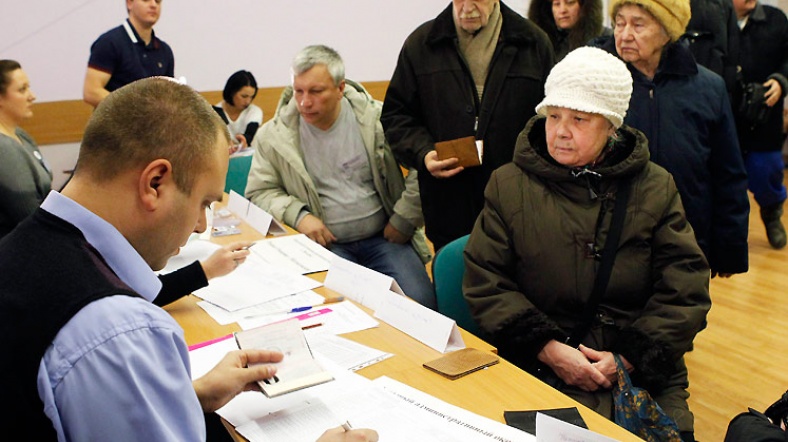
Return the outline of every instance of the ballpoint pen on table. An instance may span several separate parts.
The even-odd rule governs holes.
[[[321,304],[306,306],[296,307],[289,310],[284,311],[283,313],[295,313],[302,312],[328,304],[340,302],[344,300],[344,297],[338,297],[334,298],[328,298]]]

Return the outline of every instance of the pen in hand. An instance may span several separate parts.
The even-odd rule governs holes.
[[[341,426],[346,432],[351,430],[352,428],[351,423],[350,425],[349,421],[345,421]]]

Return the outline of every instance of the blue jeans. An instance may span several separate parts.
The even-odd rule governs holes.
[[[786,198],[786,189],[783,183],[784,164],[782,158],[782,153],[778,151],[768,152],[749,152],[745,158],[745,164],[748,176],[748,187],[757,203],[762,207],[768,207],[783,202]]]
[[[332,244],[329,248],[332,252],[343,258],[391,277],[395,280],[406,295],[423,305],[434,310],[438,309],[433,285],[427,274],[425,266],[413,248],[409,243],[399,244],[389,242],[382,235],[382,233],[369,238],[352,242]]]

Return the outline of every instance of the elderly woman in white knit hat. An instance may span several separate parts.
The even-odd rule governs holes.
[[[635,385],[646,388],[665,411],[676,421],[686,440],[692,440],[693,418],[687,403],[687,371],[682,357],[703,325],[710,306],[708,287],[709,268],[685,216],[680,197],[670,173],[650,161],[644,134],[623,124],[632,90],[632,77],[622,61],[600,49],[585,47],[570,52],[551,72],[545,84],[546,96],[536,109],[538,115],[529,121],[517,140],[513,162],[495,170],[485,190],[485,204],[465,248],[464,294],[477,322],[505,358],[609,418],[613,417],[612,386],[617,380],[614,354],[619,354]]]
[[[710,264],[712,274],[724,277],[748,271],[748,238],[749,204],[747,193],[747,175],[737,137],[736,127],[724,82],[721,77],[696,63],[689,49],[677,41],[684,32],[690,17],[690,0],[610,0],[610,12],[614,27],[614,36],[598,40],[594,43],[625,61],[634,81],[633,93],[625,123],[643,132],[647,136],[652,161],[662,166],[673,175],[698,242]]]

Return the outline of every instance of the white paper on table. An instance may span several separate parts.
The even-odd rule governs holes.
[[[432,348],[443,353],[465,348],[464,342],[455,321],[412,300],[389,291],[385,296],[379,307],[375,312],[375,317],[404,332]]]
[[[248,148],[240,149],[231,154],[230,157],[231,158],[250,156],[252,156],[254,152],[254,148],[250,147],[246,147]]]
[[[330,261],[335,255],[303,234],[288,235],[257,242],[251,250],[254,257],[267,265],[285,268],[304,274],[319,272],[328,270]]]
[[[335,363],[339,366],[348,370],[355,371],[382,361],[394,355],[335,335],[323,333],[318,333],[319,328],[312,328],[304,331],[311,350],[316,354]]]
[[[370,384],[369,380],[347,370],[342,369],[320,355],[314,355],[320,364],[331,372],[335,376],[335,381],[315,386],[274,398],[267,398],[263,393],[256,391],[249,391],[239,394],[216,412],[234,426],[238,426],[282,409],[298,405],[318,397],[331,396],[345,389],[357,384]],[[202,346],[198,344],[196,349],[189,352],[191,365],[192,379],[200,377],[209,371],[230,351],[237,350],[237,345],[231,335],[224,339]],[[330,426],[339,426],[344,420],[335,422]]]
[[[311,309],[315,310],[327,308],[332,312],[320,316],[315,322],[323,325],[314,329],[309,330],[310,332],[336,334],[344,334],[376,327],[380,324],[365,312],[348,301],[322,305]],[[305,312],[287,314],[260,316],[243,319],[238,321],[239,326],[244,330],[260,326],[292,317],[303,315]]]
[[[199,234],[193,233],[192,236],[196,236],[200,239],[208,241],[211,239],[213,230],[213,220],[214,212],[213,207],[215,203],[209,204],[209,206],[205,208],[206,224],[206,230]]]
[[[542,413],[537,413],[536,418],[536,436],[535,440],[538,442],[558,442],[573,441],[596,442],[615,442],[616,440],[552,417]]]
[[[216,412],[235,426],[238,431],[252,442],[278,440],[315,440],[327,429],[349,420],[355,427],[374,428],[380,435],[381,440],[412,440],[450,442],[471,440],[507,442],[534,441],[534,436],[444,402],[432,396],[385,377],[370,381],[357,374],[342,369],[317,353],[315,358],[335,376],[335,381],[319,385],[271,399],[258,392],[243,392]],[[194,379],[208,372],[227,352],[236,349],[234,339],[227,339],[189,352]]]
[[[391,291],[401,295],[405,295],[395,280],[389,276],[365,267],[335,255],[331,262],[324,282],[324,286],[372,310],[376,312],[385,299],[384,295]]]
[[[322,284],[315,280],[294,272],[257,263],[250,254],[246,261],[231,273],[220,277],[213,278],[208,286],[195,291],[195,295],[228,311],[234,311],[246,308],[279,298],[319,287]]]
[[[156,273],[161,274],[166,274],[191,264],[195,261],[199,261],[207,258],[222,246],[205,240],[199,239],[199,235],[192,235],[184,246],[180,250],[178,254],[171,257],[164,268]]]
[[[205,311],[218,323],[222,325],[226,325],[261,316],[265,316],[276,315],[283,318],[286,312],[295,308],[305,306],[322,304],[325,300],[325,298],[311,290],[307,290],[296,294],[285,296],[260,304],[234,311],[229,311],[206,301],[200,301],[196,304]]]
[[[441,400],[429,394],[385,376],[382,376],[371,382],[376,386],[400,399],[408,405],[433,415],[440,420],[442,427],[458,427],[466,437],[456,440],[471,441],[530,442],[537,440],[534,436],[523,431],[464,409]]]
[[[324,394],[308,402],[254,420],[236,428],[240,434],[252,441],[289,440],[308,441],[315,440],[326,429],[346,420],[357,428],[374,428],[382,441],[403,441],[408,440],[450,442],[463,441],[518,442],[533,441],[534,437],[514,428],[451,405],[385,377],[390,383],[378,383],[381,379],[365,384],[348,385],[340,391],[335,390],[330,395]]]

